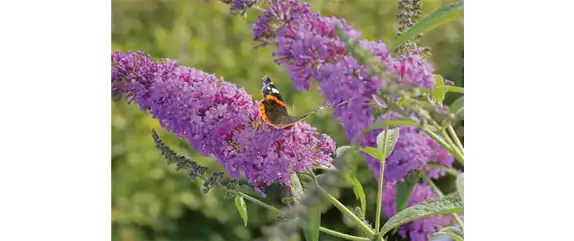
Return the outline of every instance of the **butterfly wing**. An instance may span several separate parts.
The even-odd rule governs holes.
[[[291,126],[296,123],[299,119],[295,117],[289,116],[285,103],[279,91],[272,82],[270,78],[264,76],[263,81],[262,93],[264,98],[260,103],[259,110],[263,119],[264,119],[266,123],[270,124],[278,128],[285,128]]]

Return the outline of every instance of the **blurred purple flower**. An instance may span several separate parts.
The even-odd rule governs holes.
[[[413,221],[400,226],[399,233],[403,238],[410,237],[410,240],[415,241],[427,241],[429,235],[439,230],[437,227],[444,227],[454,220],[451,215],[436,215]],[[391,217],[396,214],[396,204],[395,200],[396,186],[396,182],[386,182],[383,191],[383,195],[382,206],[383,212],[387,217]],[[431,189],[427,184],[416,184],[413,189],[409,200],[407,203],[407,207],[415,205],[425,200],[439,198]]]
[[[290,186],[290,174],[308,169],[313,166],[329,166],[335,147],[333,140],[325,134],[319,136],[315,129],[305,123],[299,123],[289,129],[276,129],[263,124],[257,110],[257,103],[253,103],[251,96],[243,89],[214,76],[192,68],[181,66],[175,61],[165,59],[158,62],[152,62],[149,55],[140,52],[134,53],[112,52],[112,91],[116,94],[124,94],[127,100],[136,102],[142,110],[151,112],[152,116],[160,121],[162,127],[189,141],[193,148],[203,155],[213,155],[218,163],[222,164],[232,177],[238,179],[243,172],[246,176],[248,182],[259,192],[264,195],[266,187],[278,180],[281,185]]]
[[[276,36],[276,32],[279,26],[286,24],[299,18],[303,18],[311,14],[310,4],[306,3],[302,3],[298,0],[287,0],[283,1],[268,1],[270,4],[266,11],[262,15],[258,17],[258,21],[252,26],[253,30],[253,40],[261,42],[260,46],[267,45],[269,40],[273,40]]]
[[[252,7],[257,1],[258,0],[219,0],[222,2],[230,5],[230,12],[234,14],[243,15],[247,9]]]

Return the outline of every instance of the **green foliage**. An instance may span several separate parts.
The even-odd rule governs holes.
[[[446,5],[440,9],[422,18],[418,21],[410,28],[396,39],[393,44],[393,49],[395,49],[406,41],[420,34],[435,28],[445,23],[462,18],[463,14],[463,10],[464,0],[459,0]]]
[[[457,196],[443,196],[445,197],[434,199],[426,200],[416,205],[407,208],[398,213],[387,221],[382,227],[381,232],[383,235],[390,231],[394,228],[406,223],[419,219],[430,216],[442,214],[446,214],[459,213],[464,211],[462,200]]]
[[[306,241],[318,241],[319,239],[319,229],[321,225],[321,211],[320,207],[310,207],[309,210],[307,221],[305,226],[303,228],[302,227],[305,238]]]
[[[460,197],[464,204],[464,173],[461,173],[457,175],[456,184],[457,191]]]
[[[177,151],[208,167],[210,171],[224,170],[222,166],[208,157],[203,157],[190,147],[188,143],[163,130],[157,121],[133,104],[129,105],[124,100],[111,103],[112,115],[112,209],[111,213],[112,239],[125,241],[148,240],[214,241],[235,240],[253,240],[260,236],[262,227],[275,220],[275,214],[247,201],[246,207],[249,211],[249,226],[245,227],[242,219],[231,202],[223,199],[224,193],[220,190],[215,189],[206,194],[201,194],[201,181],[190,182],[185,173],[175,171],[173,166],[169,166],[156,148],[151,138],[151,130],[156,129],[163,140]],[[243,88],[256,99],[261,98],[260,80],[263,75],[271,76],[288,104],[289,111],[295,115],[312,110],[323,101],[314,83],[308,92],[295,92],[288,75],[281,66],[275,65],[271,53],[276,49],[271,46],[255,50],[250,27],[257,19],[257,11],[250,11],[246,18],[229,15],[229,6],[218,1],[192,0],[112,0],[112,50],[133,51],[140,50],[151,54],[154,59],[167,58],[178,60],[180,64],[197,68],[216,75]],[[367,0],[349,1],[310,0],[313,11],[320,11],[322,15],[345,18],[347,22],[362,32],[364,37],[371,40],[381,40],[388,44],[396,35],[396,5],[388,2]],[[424,46],[432,47],[433,52],[432,63],[436,73],[456,81],[458,85],[463,86],[462,65],[463,34],[461,22],[453,21],[427,33],[421,41]],[[310,116],[306,121],[321,132],[331,135],[338,146],[349,145],[341,125],[332,120],[331,111],[327,109]],[[353,157],[358,163],[355,177],[362,182],[368,206],[374,204],[376,185],[371,173],[358,154]],[[322,222],[324,226],[349,234],[352,228],[338,222],[339,212],[332,209],[325,212]],[[277,207],[281,206],[281,191],[275,186],[268,190],[267,203]],[[430,13],[441,7],[447,0],[425,1],[424,13]],[[351,190],[341,193],[339,199],[343,203],[359,203]],[[247,186],[241,186],[241,190],[253,196],[260,196]],[[321,240],[339,240],[328,235],[322,235]]]
[[[433,90],[432,95],[434,99],[441,103],[444,101],[446,95],[446,91],[443,89],[440,88],[444,86],[444,80],[442,76],[438,75],[435,74],[434,77],[436,82]]]
[[[451,104],[450,108],[452,113],[455,114],[456,117],[462,120],[464,119],[464,96],[462,96],[459,98]]]
[[[366,215],[367,203],[366,196],[365,192],[361,183],[357,178],[357,177],[350,173],[346,173],[344,176],[347,182],[351,184],[353,188],[353,191],[355,195],[356,199],[360,200],[361,206],[362,215],[364,216]]]
[[[384,158],[388,157],[392,152],[399,137],[399,128],[394,128],[390,129],[386,129],[377,135],[377,148],[382,151]]]
[[[290,178],[291,184],[291,195],[293,199],[294,203],[298,203],[298,202],[301,198],[304,192],[303,188],[299,179],[297,173],[293,173]]]
[[[361,148],[361,151],[366,153],[373,157],[374,158],[381,161],[381,162],[383,161],[385,157],[383,152],[380,149],[372,147],[363,147],[365,148]]]
[[[448,226],[431,235],[434,236],[441,235],[445,235],[451,238],[455,241],[462,241],[464,240],[464,236],[463,231],[456,227],[452,226]]]
[[[405,118],[402,118],[398,119],[386,120],[384,121],[375,123],[370,126],[363,131],[363,133],[366,133],[373,130],[385,127],[386,126],[392,127],[411,126],[418,126],[421,124],[420,123],[414,120]]]
[[[414,187],[418,182],[420,178],[420,172],[416,171],[412,171],[405,179],[405,180],[397,184],[396,189],[395,199],[396,201],[396,213],[398,213],[404,209],[405,209],[411,196],[412,190]]]
[[[240,196],[236,196],[234,199],[234,201],[236,208],[238,211],[240,215],[243,220],[245,227],[247,226],[248,216],[246,205],[244,198]]]

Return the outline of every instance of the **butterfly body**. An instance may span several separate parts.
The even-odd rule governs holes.
[[[259,104],[259,111],[261,115],[263,120],[268,124],[276,128],[286,128],[290,127],[294,125],[298,122],[306,118],[309,115],[307,114],[300,117],[290,116],[287,111],[286,105],[281,95],[278,90],[273,83],[268,77],[263,77],[263,86],[262,90],[263,98]]]

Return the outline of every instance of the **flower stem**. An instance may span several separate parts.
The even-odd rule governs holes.
[[[446,129],[442,129],[442,135],[443,137],[450,146],[451,146],[452,150],[453,150],[458,153],[458,154],[462,156],[462,151],[454,142],[450,136],[447,132]]]
[[[422,177],[424,180],[439,197],[444,197],[444,195],[442,192],[430,178],[425,170],[423,170],[422,173]],[[453,215],[456,221],[460,226],[462,228],[464,228],[464,224],[462,220],[459,215],[455,213],[451,214]]]
[[[384,161],[383,161],[380,168],[379,175],[378,191],[377,198],[376,217],[375,222],[375,229],[378,233],[379,232],[380,222],[382,200],[383,188],[383,181],[384,169],[385,165]]]
[[[319,231],[338,237],[345,239],[359,241],[368,241],[371,239],[346,234],[322,227],[319,227]],[[246,194],[242,192],[237,192],[237,195],[241,196],[250,201],[267,209],[276,213],[280,213],[280,210],[257,199]]]
[[[280,210],[261,201],[244,193],[240,192],[237,192],[238,195],[243,197],[248,200],[253,202],[267,209],[275,212],[278,213],[280,212]]]
[[[458,175],[458,172],[454,169],[448,167],[444,165],[440,164],[428,163],[430,164],[427,164],[428,167],[433,168],[439,169],[444,171],[448,174],[455,177]]]
[[[361,237],[359,237],[342,233],[326,228],[322,227],[320,227],[319,230],[325,233],[344,239],[358,241],[368,241],[372,239]]]
[[[376,213],[375,226],[375,230],[377,234],[379,232],[380,224],[381,208],[382,204],[383,186],[384,176],[385,160],[388,154],[389,153],[385,153],[386,151],[386,147],[388,139],[388,125],[385,125],[384,135],[383,139],[382,148],[383,156],[382,160],[378,160],[380,161],[378,190],[377,199]],[[391,113],[387,113],[387,118],[390,114]]]
[[[447,129],[449,133],[452,137],[452,138],[461,152],[462,153],[464,153],[464,148],[452,126],[452,125],[449,124],[447,128]]]
[[[352,221],[363,231],[367,233],[372,236],[376,233],[350,210],[341,203],[326,191],[323,188],[319,187],[319,188],[324,195],[331,204],[332,204],[344,214]]]
[[[452,147],[448,144],[436,134],[433,132],[425,128],[422,128],[423,132],[427,134],[428,135],[452,154],[458,162],[462,165],[464,165],[464,156],[454,148]]]

